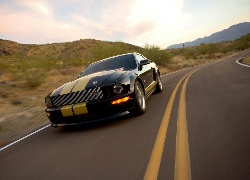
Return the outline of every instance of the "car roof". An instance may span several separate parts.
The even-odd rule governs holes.
[[[100,62],[105,61],[109,59],[121,56],[130,55],[140,54],[136,52],[132,53],[127,53],[114,56],[109,57],[98,61],[94,62],[88,65],[92,65]]]

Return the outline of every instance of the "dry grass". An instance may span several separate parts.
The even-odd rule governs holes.
[[[193,58],[186,59],[186,57],[181,55],[178,55],[172,58],[172,60],[171,64],[167,64],[166,66],[159,66],[160,71],[162,75],[170,73],[176,71],[186,68],[202,65],[200,64],[209,64],[209,63],[218,61],[223,60],[230,56],[231,56],[236,53],[229,53],[226,55],[221,55],[221,54],[216,56],[216,58],[207,58],[204,56],[202,56],[196,59],[191,59]]]
[[[243,61],[244,64],[250,65],[250,57],[246,57],[248,58],[244,58]]]
[[[28,87],[25,82],[17,79],[13,79],[11,73],[0,73],[0,102],[1,106],[0,113],[0,146],[26,134],[31,131],[49,122],[44,111],[45,106],[44,103],[44,97],[50,92],[61,85],[72,80],[82,71],[84,67],[77,67],[60,70],[54,70],[46,74],[46,78],[44,82],[37,86],[33,88]]]

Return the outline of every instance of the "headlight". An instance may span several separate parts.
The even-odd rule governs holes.
[[[48,108],[54,107],[53,106],[52,101],[51,100],[49,96],[48,95],[45,99],[45,103]]]
[[[120,84],[116,84],[118,85],[114,85],[113,89],[116,94],[121,94],[122,93],[124,89],[122,85]]]

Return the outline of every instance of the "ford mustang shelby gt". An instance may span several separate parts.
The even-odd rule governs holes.
[[[45,111],[53,127],[57,127],[59,125],[80,124],[81,123],[100,120],[124,113],[133,112],[137,114],[143,114],[146,109],[145,99],[154,92],[162,92],[162,86],[159,69],[157,68],[156,64],[142,55],[137,53],[128,53],[101,60],[91,64],[80,74],[76,80],[69,82],[54,90],[53,92],[46,96],[45,101],[46,107]]]

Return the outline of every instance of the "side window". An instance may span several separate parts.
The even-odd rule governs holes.
[[[145,60],[146,59],[142,56],[138,54],[135,54],[135,57],[137,60],[139,64],[141,60]]]

